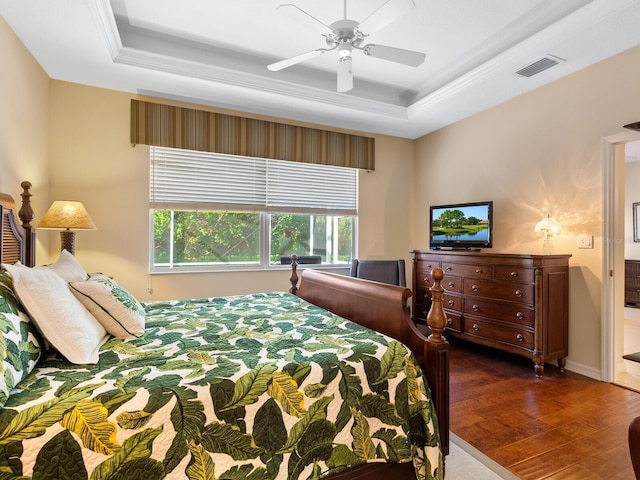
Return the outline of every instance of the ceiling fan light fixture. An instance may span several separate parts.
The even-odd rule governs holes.
[[[338,52],[341,58],[348,57],[350,57],[352,52],[352,44],[347,41],[342,41],[338,47]]]

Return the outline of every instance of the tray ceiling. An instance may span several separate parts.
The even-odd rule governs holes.
[[[416,68],[353,52],[354,88],[345,94],[336,92],[337,52],[331,52],[277,72],[268,71],[266,65],[327,45],[317,30],[282,13],[281,0],[0,0],[0,13],[52,79],[61,80],[350,129],[413,138],[418,137],[579,70],[640,43],[640,1],[634,0],[414,0],[415,5],[406,15],[366,37],[366,42],[425,52],[426,61]],[[343,0],[287,0],[328,25],[344,16]],[[388,0],[348,0],[347,18],[360,22]],[[530,76],[515,73],[537,61],[554,65]]]

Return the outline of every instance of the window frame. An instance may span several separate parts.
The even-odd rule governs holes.
[[[268,205],[261,207],[255,206],[255,210],[251,210],[259,215],[259,248],[260,262],[244,265],[240,263],[232,263],[176,266],[170,263],[171,266],[158,266],[154,265],[155,238],[154,212],[156,209],[174,211],[182,210],[193,211],[232,212],[247,212],[246,205],[239,209],[229,208],[228,204],[223,208],[213,208],[217,205],[212,204],[210,208],[195,208],[187,202],[182,203],[183,208],[171,208],[177,206],[181,203],[172,201],[172,205],[164,208],[155,208],[151,197],[154,186],[151,170],[154,162],[153,149],[165,147],[150,147],[150,172],[149,187],[150,191],[149,216],[149,267],[150,273],[160,273],[165,274],[207,272],[291,269],[289,265],[271,264],[271,214],[314,216],[323,216],[328,218],[343,217],[351,217],[351,259],[357,258],[359,191],[359,173],[357,169],[348,169],[353,170],[355,213],[351,214],[341,213],[337,211],[329,211],[325,208],[314,209],[305,206],[300,208],[274,207]],[[342,263],[328,263],[314,264],[313,268],[330,269],[343,269],[349,267],[350,261]],[[199,151],[198,155],[210,155],[214,158],[220,154]],[[291,252],[285,254],[292,254],[307,255],[311,252]],[[272,159],[259,159],[268,162]],[[327,166],[314,165],[314,168]],[[235,157],[233,154],[224,157]],[[299,162],[285,162],[295,164]],[[310,164],[298,164],[304,166]],[[343,169],[347,167],[335,167]]]

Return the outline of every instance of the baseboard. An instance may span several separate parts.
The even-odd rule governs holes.
[[[583,375],[596,380],[602,381],[601,370],[597,369],[578,363],[567,360],[566,366],[566,370]]]

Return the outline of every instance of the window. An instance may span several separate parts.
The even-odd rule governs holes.
[[[151,265],[152,271],[170,271],[223,268],[264,267],[280,264],[294,253],[316,263],[331,264],[348,264],[353,255],[357,214],[358,173],[357,169],[157,147],[150,147],[150,202],[152,241]]]

